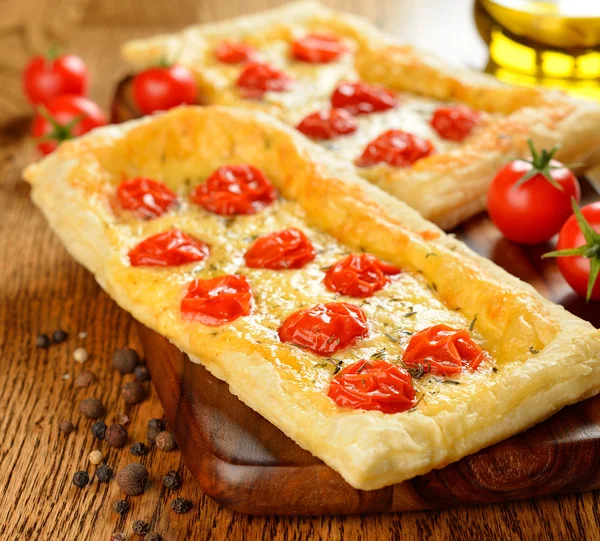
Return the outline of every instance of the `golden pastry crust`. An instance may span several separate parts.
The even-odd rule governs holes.
[[[217,107],[193,107],[97,130],[82,138],[62,144],[56,152],[24,171],[35,201],[72,256],[88,268],[117,303],[145,325],[164,335],[192,358],[229,383],[232,392],[303,446],[340,473],[353,487],[368,490],[396,483],[445,465],[537,423],[564,406],[596,393],[600,388],[600,331],[538,295],[532,288],[476,254],[420,216],[416,211],[355,175],[353,169],[279,121],[263,113]],[[371,337],[353,346],[355,355],[368,356],[383,343],[379,325],[402,320],[390,296],[395,292],[418,304],[418,315],[404,320],[416,330],[444,320],[468,327],[468,320],[475,320],[475,334],[492,358],[479,371],[459,376],[461,385],[441,385],[413,410],[395,414],[340,408],[325,393],[332,374],[314,365],[319,359],[313,354],[279,342],[274,331],[288,312],[331,298],[320,284],[323,274],[319,266],[348,249],[363,249],[404,269],[401,276],[362,307],[370,317]],[[236,219],[232,226],[185,202],[190,188],[221,164],[242,162],[264,170],[285,199],[258,215]],[[180,317],[179,302],[190,279],[208,271],[211,261],[218,273],[232,273],[240,267],[251,281],[257,305],[253,313],[217,330]],[[303,227],[316,244],[332,249],[299,271],[254,271],[239,266],[239,252],[248,245],[247,234],[278,229],[283,223]],[[173,225],[205,236],[212,248],[211,259],[199,267],[164,269],[130,267],[126,251],[143,237]],[[121,221],[109,204],[119,181],[139,175],[160,179],[181,195],[181,209],[151,222]],[[390,344],[390,349],[403,350],[404,345]],[[343,349],[339,355],[350,363]]]
[[[595,104],[574,99],[558,92],[539,88],[524,88],[505,85],[490,76],[468,70],[449,67],[433,56],[403,45],[358,17],[338,12],[311,1],[295,3],[269,11],[212,24],[191,26],[177,34],[163,35],[125,43],[122,56],[139,68],[150,65],[165,57],[176,59],[194,70],[206,101],[210,103],[262,109],[294,125],[306,114],[325,106],[336,82],[343,79],[359,79],[386,86],[404,95],[415,95],[443,102],[462,102],[475,109],[489,113],[482,124],[463,144],[453,146],[437,138],[438,154],[421,159],[413,167],[399,168],[384,165],[356,169],[357,173],[404,201],[444,229],[450,229],[462,221],[484,209],[487,189],[498,167],[514,158],[528,156],[527,138],[544,147],[560,146],[557,157],[567,163],[581,163],[581,171],[598,163],[600,142],[600,108]],[[242,99],[233,82],[240,68],[219,64],[212,57],[212,47],[224,39],[243,40],[260,47],[270,43],[265,60],[290,69],[301,82],[296,95],[276,96],[261,102]],[[286,45],[295,37],[314,30],[331,32],[348,40],[353,53],[333,65],[295,66],[288,61]],[[359,156],[367,140],[355,136],[352,151],[337,154],[350,161]],[[421,135],[435,136],[434,132],[423,126]],[[394,127],[395,118],[389,118],[388,127]]]

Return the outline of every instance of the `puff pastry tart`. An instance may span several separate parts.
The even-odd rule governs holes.
[[[559,158],[566,163],[580,163],[586,167],[600,162],[600,107],[547,89],[514,87],[502,84],[490,76],[447,66],[435,58],[396,41],[360,18],[331,10],[314,2],[300,2],[267,12],[213,24],[192,26],[176,34],[163,35],[125,43],[122,53],[138,70],[166,59],[189,66],[197,76],[202,102],[255,108],[274,114],[355,166],[357,173],[405,202],[446,230],[483,209],[487,188],[497,169],[512,158],[527,156],[527,138],[544,147],[560,146]]]
[[[354,487],[373,490],[437,468],[520,431],[600,389],[600,331],[541,297],[530,287],[479,256],[398,200],[356,175],[351,164],[338,159],[285,124],[264,113],[218,106],[181,108],[161,115],[99,129],[77,140],[64,143],[55,153],[24,171],[34,199],[72,256],[88,268],[117,303],[230,385],[232,392],[295,440],[340,473]]]

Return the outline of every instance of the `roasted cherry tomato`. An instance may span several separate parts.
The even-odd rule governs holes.
[[[470,337],[468,331],[454,329],[442,323],[425,329],[413,335],[403,355],[403,361],[407,366],[412,367],[422,366],[425,372],[445,376],[460,373],[464,365],[472,370],[476,370],[486,354]]]
[[[250,45],[239,42],[232,42],[226,41],[219,44],[214,51],[215,57],[221,62],[231,64],[241,64],[252,60],[256,55],[256,50]]]
[[[436,109],[431,119],[430,123],[441,138],[457,142],[461,142],[468,136],[481,119],[481,113],[473,110],[465,106],[444,106]]]
[[[204,243],[177,229],[171,229],[171,230],[154,235],[146,239],[130,250],[128,254],[131,266],[158,266],[162,267],[183,265],[204,260],[209,254],[209,247]]]
[[[104,126],[107,122],[103,113],[97,104],[85,97],[73,95],[61,95],[48,102],[47,106],[40,105],[33,120],[31,131],[33,137],[39,139],[37,147],[42,154],[46,155],[54,151],[60,142],[82,135],[99,126]]]
[[[331,105],[335,108],[344,108],[354,115],[358,115],[365,114],[387,110],[397,106],[398,101],[393,92],[383,88],[360,82],[341,82],[334,91],[331,97]]]
[[[61,95],[69,94],[82,96],[86,95],[88,86],[88,70],[86,65],[80,57],[73,55],[62,55],[55,58],[47,58],[43,56],[35,56],[27,65],[23,74],[23,86],[25,94],[30,103],[35,105],[40,104],[48,105],[51,100]]]
[[[398,268],[380,261],[377,257],[369,254],[351,254],[333,265],[327,272],[323,281],[328,290],[345,295],[361,298],[369,297],[384,287],[389,280],[389,276],[398,274],[402,271]]]
[[[434,153],[434,148],[430,141],[409,133],[398,130],[388,130],[369,143],[366,147],[362,154],[356,161],[357,166],[366,167],[382,162],[395,167],[404,167],[409,166],[417,161]]]
[[[248,98],[261,98],[265,92],[281,92],[290,88],[293,83],[293,79],[285,73],[265,63],[255,62],[249,62],[243,68],[237,80],[237,85],[241,90],[244,96]]]
[[[117,191],[117,197],[121,207],[125,210],[134,212],[139,218],[148,219],[152,219],[161,216],[171,208],[177,201],[177,196],[163,183],[152,179],[141,177],[127,180],[120,184]]]
[[[191,282],[184,297],[181,302],[181,311],[186,317],[210,326],[219,326],[233,321],[239,317],[250,314],[252,306],[252,294],[249,282],[243,275],[229,275],[208,279],[197,279]]]
[[[192,201],[209,211],[221,215],[244,215],[257,213],[273,202],[277,196],[277,191],[268,178],[258,169],[249,165],[227,165],[221,167],[211,174],[206,181],[195,188],[190,195]]]
[[[245,254],[245,261],[247,266],[253,268],[261,268],[277,270],[288,269],[299,269],[314,259],[316,252],[311,242],[301,230],[293,228],[283,230],[271,233],[257,239]]]
[[[557,251],[546,254],[542,257],[558,257],[558,265],[562,274],[571,287],[581,296],[589,300],[600,301],[600,281],[598,277],[600,270],[600,202],[596,202],[579,209],[576,202],[572,200],[574,214],[569,218],[561,228],[557,245]]]
[[[342,369],[331,382],[328,392],[328,396],[335,401],[338,406],[366,410],[376,410],[386,413],[397,413],[405,411],[415,406],[415,391],[410,374],[404,369],[397,365],[381,360],[361,360]]]
[[[571,214],[571,196],[580,201],[580,187],[576,178],[570,170],[557,161],[552,159],[555,149],[549,152],[543,150],[539,155],[530,141],[532,157],[529,161],[523,160],[512,161],[500,169],[491,183],[487,198],[487,206],[490,217],[506,238],[520,244],[538,244],[548,240],[557,233]]]
[[[197,84],[192,71],[187,67],[179,65],[151,67],[137,74],[133,80],[133,94],[135,103],[143,114],[149,114],[156,111],[164,111],[180,105],[196,103],[198,91]]]
[[[337,351],[353,343],[358,339],[368,334],[368,329],[366,315],[358,306],[348,303],[320,303],[309,309],[298,311],[289,316],[279,330],[279,337],[282,342],[289,342],[305,348],[319,355],[326,356],[331,355]]]
[[[318,111],[308,115],[296,126],[298,130],[309,137],[316,139],[331,139],[337,136],[353,133],[357,130],[357,122],[351,113],[344,109],[338,108],[333,109]]]
[[[332,35],[316,34],[310,34],[294,41],[291,46],[292,55],[298,60],[311,63],[329,63],[339,58],[347,49],[344,43],[337,37]]]

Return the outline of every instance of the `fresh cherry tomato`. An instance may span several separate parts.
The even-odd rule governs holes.
[[[207,180],[195,188],[190,195],[192,201],[213,213],[225,216],[254,214],[260,211],[273,202],[277,197],[277,191],[269,179],[258,169],[249,165],[226,165],[219,168],[209,176]]]
[[[311,63],[329,63],[339,58],[347,49],[344,43],[337,37],[332,35],[316,34],[309,34],[294,41],[291,46],[292,55],[298,60]]]
[[[500,169],[491,183],[487,197],[487,206],[490,217],[505,237],[517,243],[526,244],[538,244],[548,240],[557,233],[571,214],[571,196],[580,201],[580,187],[576,178],[570,170],[557,161],[552,159],[553,151],[548,152],[544,150],[539,155],[531,143],[532,160],[514,160]]]
[[[389,276],[398,274],[402,271],[398,268],[380,261],[377,257],[369,254],[351,254],[333,265],[327,272],[323,281],[328,290],[345,295],[361,298],[369,297],[384,287],[389,280]]]
[[[369,143],[365,148],[362,155],[355,161],[356,165],[363,167],[373,166],[378,163],[383,162],[395,167],[404,167],[409,166],[417,161],[434,153],[434,148],[431,142],[416,135],[401,131],[392,129],[385,132]]]
[[[299,269],[314,259],[316,252],[311,242],[301,230],[294,228],[290,228],[271,233],[257,239],[244,256],[246,265],[251,268],[261,268],[277,270],[288,269]]]
[[[190,263],[204,260],[209,254],[209,247],[204,243],[177,229],[171,229],[171,230],[154,235],[141,242],[129,251],[128,254],[131,266],[156,266],[163,267],[184,265]]]
[[[146,219],[152,219],[161,216],[177,203],[177,196],[164,183],[151,179],[142,177],[132,178],[121,183],[117,190],[117,197],[121,207],[125,210],[134,212],[139,218]]]
[[[107,121],[102,111],[97,104],[85,97],[73,95],[61,95],[48,102],[47,106],[40,105],[33,120],[31,131],[33,137],[39,139],[37,147],[42,154],[46,155],[54,151],[60,142],[82,135],[97,127],[106,125]]]
[[[279,329],[279,337],[282,342],[289,342],[305,348],[319,355],[326,356],[331,355],[337,351],[353,343],[358,339],[368,334],[368,329],[366,315],[358,306],[348,303],[320,303],[309,309],[301,310],[290,315]]]
[[[331,139],[337,136],[353,133],[357,130],[358,125],[353,115],[344,109],[338,108],[333,109],[318,111],[308,115],[296,126],[298,130],[309,137],[316,139]]]
[[[164,111],[180,105],[196,103],[198,91],[197,84],[192,71],[187,67],[179,65],[152,67],[137,74],[133,80],[133,94],[136,105],[143,114],[149,114],[156,111]]]
[[[413,335],[404,353],[403,358],[404,363],[410,367],[422,366],[425,372],[445,376],[460,373],[463,366],[475,371],[486,355],[483,351],[470,337],[467,330],[457,330],[443,324],[439,324],[425,329]]]
[[[404,369],[397,365],[381,360],[361,360],[342,369],[331,382],[328,392],[328,396],[335,401],[338,406],[366,410],[376,410],[386,413],[397,413],[405,411],[415,406],[415,391],[410,374]]]
[[[463,141],[470,134],[481,118],[481,113],[473,110],[465,106],[444,106],[436,109],[431,119],[430,124],[443,139],[459,142]]]
[[[237,80],[237,85],[241,90],[244,96],[248,98],[261,98],[265,92],[282,92],[290,88],[293,83],[293,79],[285,73],[265,63],[255,62],[248,62],[243,68]]]
[[[589,300],[600,301],[600,280],[597,279],[600,272],[600,202],[596,202],[579,209],[576,203],[572,201],[574,213],[564,224],[561,228],[557,245],[557,251],[546,254],[543,257],[558,257],[557,263],[562,274],[571,287],[581,296]]]
[[[23,86],[25,94],[30,103],[35,105],[40,104],[48,105],[50,101],[58,96],[66,94],[83,96],[87,94],[88,82],[88,70],[86,65],[80,57],[73,55],[62,55],[54,59],[36,55],[27,65],[23,74]]]
[[[224,41],[215,48],[214,53],[218,61],[230,64],[239,64],[253,60],[256,55],[256,50],[250,45],[239,42]]]
[[[242,316],[250,314],[252,307],[252,294],[249,282],[243,275],[229,275],[208,279],[197,279],[191,282],[184,297],[181,302],[181,312],[188,318],[210,326],[219,326],[233,321]]]
[[[393,92],[383,88],[360,82],[341,82],[334,91],[331,97],[331,105],[335,108],[343,108],[355,115],[367,114],[387,110],[398,106],[398,101]]]

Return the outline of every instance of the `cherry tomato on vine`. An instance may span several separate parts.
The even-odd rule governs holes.
[[[545,253],[543,257],[558,257],[557,263],[562,274],[571,287],[582,297],[586,297],[587,301],[591,300],[600,301],[600,282],[598,278],[600,271],[600,202],[589,204],[580,209],[573,198],[572,205],[574,214],[565,222],[560,231],[556,252]]]
[[[25,68],[23,75],[23,86],[25,94],[30,103],[35,105],[40,104],[48,105],[50,101],[58,96],[66,94],[85,96],[87,92],[89,76],[87,67],[84,61],[78,56],[69,54],[56,57],[52,53],[47,56],[36,56],[32,58]]]
[[[500,169],[493,180],[488,191],[487,205],[490,218],[507,239],[522,244],[538,244],[548,240],[557,233],[571,214],[571,206],[570,201],[573,196],[578,203],[580,199],[580,187],[577,179],[567,167],[552,158],[556,149],[549,151],[543,150],[538,154],[530,140],[531,160],[514,160]]]
[[[198,90],[196,81],[191,70],[183,65],[176,65],[151,67],[137,74],[133,80],[133,94],[135,102],[142,113],[147,114],[157,111],[164,111],[180,105],[196,103]]]
[[[31,133],[34,138],[38,139],[37,147],[42,154],[46,155],[54,151],[60,142],[82,135],[97,127],[106,125],[107,121],[104,114],[97,104],[85,97],[73,95],[62,95],[51,100],[47,106],[39,105],[32,124]]]

